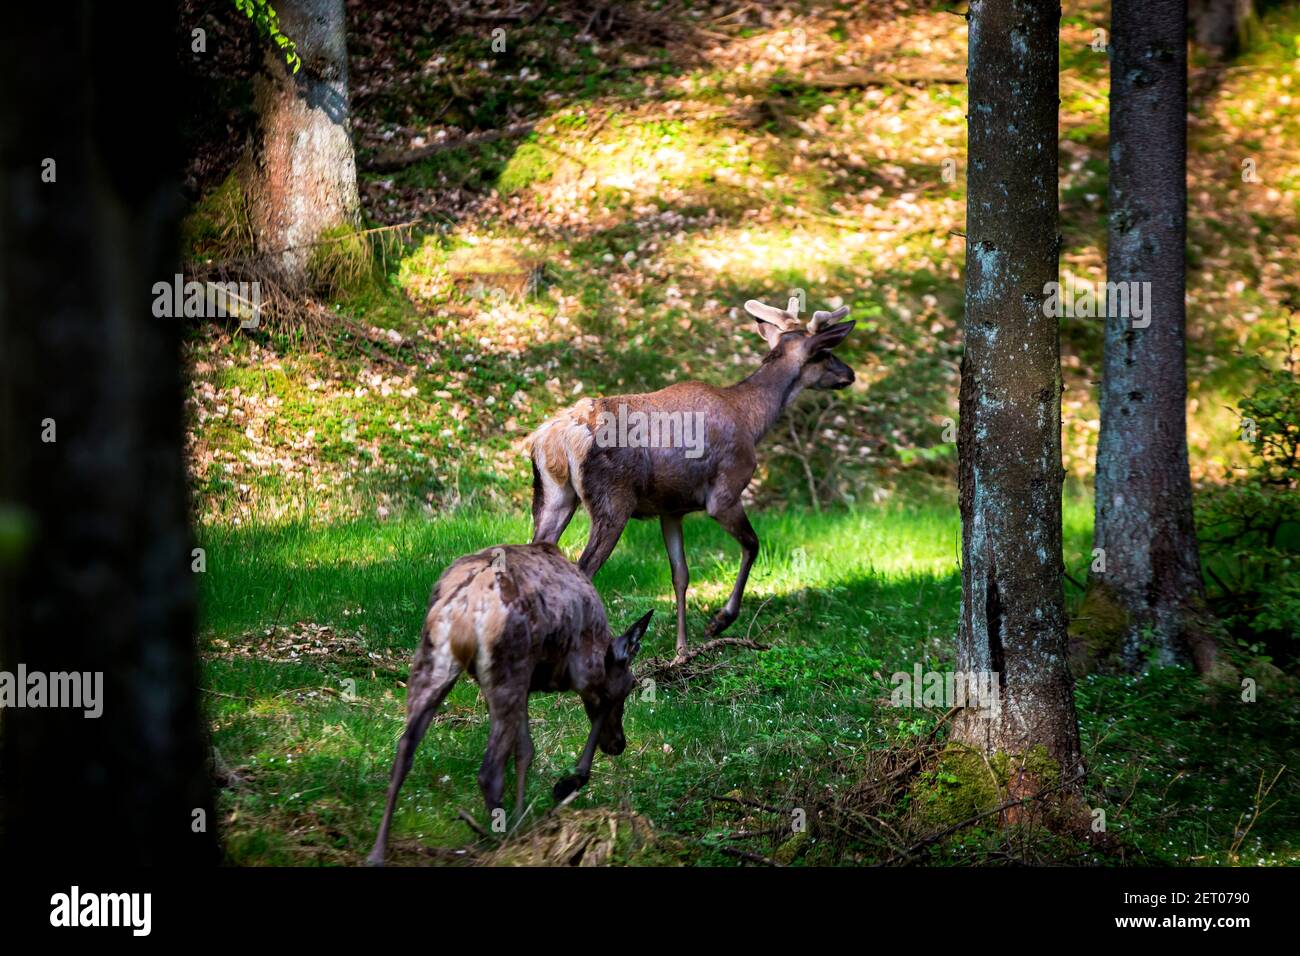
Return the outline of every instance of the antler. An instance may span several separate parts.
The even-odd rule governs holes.
[[[749,300],[745,303],[745,310],[759,320],[775,325],[784,332],[798,330],[801,326],[798,316],[799,308],[799,297],[791,297],[786,310],[782,310],[753,299]]]
[[[813,334],[821,329],[825,323],[835,320],[841,319],[849,313],[849,308],[846,304],[832,312],[819,310],[815,312],[808,326],[808,331]]]
[[[785,311],[753,299],[749,300],[745,303],[745,310],[759,320],[773,324],[785,332],[798,330],[802,327],[799,318],[799,297],[791,297]],[[849,310],[848,306],[842,306],[832,312],[816,311],[807,326],[807,332],[815,333],[827,323],[842,318],[848,314]]]

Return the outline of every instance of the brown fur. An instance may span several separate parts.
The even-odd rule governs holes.
[[[476,678],[488,703],[492,729],[478,780],[490,813],[502,807],[505,762],[513,754],[516,763],[517,811],[522,812],[526,776],[532,753],[527,714],[528,695],[533,692],[573,690],[580,695],[593,726],[577,772],[557,785],[557,795],[569,793],[586,782],[596,745],[615,756],[625,745],[622,727],[623,701],[635,684],[630,665],[649,621],[649,614],[617,639],[610,634],[603,605],[590,581],[552,544],[500,545],[457,560],[443,573],[433,591],[408,682],[407,723],[392,771],[387,805],[370,862],[382,863],[395,799],[434,713],[463,671]]]
[[[558,542],[580,501],[592,516],[592,528],[578,567],[592,577],[609,557],[629,518],[660,517],[672,569],[677,603],[677,652],[685,655],[685,593],[688,577],[682,544],[681,519],[685,514],[703,510],[718,521],[742,546],[742,566],[730,599],[709,625],[709,634],[720,633],[736,619],[748,572],[757,553],[758,541],[740,501],[757,465],[756,445],[803,388],[842,389],[854,381],[853,371],[829,352],[854,328],[852,322],[822,327],[848,310],[816,313],[807,330],[798,322],[794,299],[788,312],[751,301],[746,307],[758,319],[759,331],[771,347],[757,371],[737,384],[722,388],[688,380],[654,392],[585,400],[544,423],[524,442],[534,465],[533,542]],[[597,439],[602,412],[618,419],[621,405],[631,412],[701,415],[705,426],[702,455],[691,457],[683,447],[603,447]]]

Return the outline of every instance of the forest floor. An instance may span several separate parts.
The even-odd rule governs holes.
[[[951,670],[959,594],[959,530],[951,486],[964,262],[965,20],[929,3],[626,5],[557,4],[541,19],[458,19],[437,3],[348,4],[355,132],[368,227],[361,270],[348,239],[321,249],[322,308],[251,332],[196,326],[188,344],[191,475],[207,572],[202,579],[205,673],[216,746],[231,777],[222,797],[224,839],[235,863],[359,863],[373,837],[403,710],[404,677],[430,587],[450,559],[492,544],[527,539],[528,472],[517,439],[581,395],[652,389],[686,377],[732,382],[758,363],[761,342],[735,310],[749,296],[776,302],[803,288],[810,309],[845,302],[860,325],[840,352],[859,372],[853,390],[805,399],[764,447],[751,495],[763,551],[734,634],[760,634],[769,651],[730,650],[628,707],[628,752],[597,761],[592,782],[562,819],[610,813],[624,838],[588,857],[646,862],[1083,861],[1126,863],[1297,863],[1300,843],[1299,706],[1289,679],[1268,669],[1255,705],[1169,669],[1134,678],[1087,677],[1077,691],[1092,806],[1105,809],[1114,847],[1040,846],[977,824],[902,858],[898,851],[963,814],[963,782],[940,768],[886,807],[853,803],[881,758],[926,745],[942,714],[889,708],[889,675],[916,665]],[[1280,362],[1286,318],[1300,301],[1300,117],[1290,91],[1300,58],[1300,13],[1269,7],[1248,51],[1226,68],[1198,61],[1192,72],[1189,252],[1190,448],[1198,482],[1224,481],[1249,457],[1232,408],[1252,379],[1254,357]],[[432,728],[404,790],[392,854],[397,862],[505,861],[509,853],[471,831],[460,810],[485,823],[474,779],[488,728],[476,688],[459,685]],[[1107,55],[1093,48],[1105,4],[1066,2],[1062,41],[1062,274],[1104,279]],[[1081,580],[1090,555],[1089,480],[1097,436],[1098,320],[1063,320],[1067,570]],[[647,657],[670,654],[671,586],[656,527],[634,524],[596,581],[616,625],[656,607]],[[575,697],[535,700],[533,810],[511,845],[550,827],[548,786],[575,761],[586,721]],[[247,233],[228,163],[206,162],[186,236],[195,262],[241,254]],[[687,522],[692,641],[735,577],[736,547],[709,520]],[[528,121],[532,130],[379,170],[408,152]],[[828,805],[841,823],[793,844],[781,814]],[[581,517],[562,542],[572,554],[586,538]]]

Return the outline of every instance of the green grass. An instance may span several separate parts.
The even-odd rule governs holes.
[[[775,512],[755,516],[763,545],[734,634],[767,629],[768,652],[730,650],[722,667],[690,682],[655,687],[654,698],[630,700],[625,723],[630,747],[620,758],[599,757],[578,805],[637,811],[677,838],[675,860],[691,863],[734,863],[718,851],[721,834],[736,827],[734,808],[711,798],[735,791],[778,802],[799,798],[811,786],[848,785],[866,754],[930,731],[937,714],[888,708],[888,676],[920,661],[926,668],[951,669],[960,590],[956,509],[938,505],[825,513]],[[209,567],[202,580],[210,712],[217,751],[246,781],[222,794],[226,842],[232,861],[243,864],[358,863],[372,840],[403,715],[403,680],[432,584],[451,559],[494,543],[526,540],[529,525],[521,516],[458,515],[434,519],[412,514],[385,522],[202,529]],[[1276,768],[1294,746],[1295,714],[1263,703],[1245,717],[1229,719],[1230,704],[1208,711],[1192,678],[1177,674],[1139,681],[1090,678],[1078,694],[1093,771],[1090,787],[1110,812],[1111,829],[1133,828],[1127,852],[1147,862],[1223,860],[1246,791],[1241,780]],[[484,820],[475,778],[489,727],[477,688],[466,680],[454,689],[417,756],[395,817],[395,862],[428,861],[420,848],[463,849],[476,841],[457,813],[464,809]],[[596,581],[617,628],[653,607],[657,612],[642,657],[671,656],[672,591],[656,525],[635,522]],[[530,825],[550,806],[549,786],[573,767],[588,725],[576,695],[535,695],[530,706],[537,753],[529,785]],[[691,640],[700,642],[705,615],[721,603],[737,569],[737,548],[712,522],[700,517],[687,522]],[[219,641],[257,645],[300,630],[298,622],[313,622],[359,638],[358,650],[295,663],[229,655]],[[1257,853],[1275,860],[1294,857],[1296,790],[1289,783],[1281,836],[1262,822]],[[1080,566],[1090,542],[1089,503],[1070,501],[1065,522],[1067,565]],[[1172,811],[1160,796],[1171,788],[1186,802],[1185,817],[1150,827]],[[980,848],[969,833],[937,857],[959,861]],[[561,542],[571,554],[585,541],[586,525],[580,517]],[[1235,764],[1231,777],[1220,777],[1225,759]]]
[[[797,287],[819,308],[833,294],[849,305],[859,328],[838,353],[859,372],[854,390],[802,398],[765,445],[753,486],[762,550],[735,633],[765,630],[768,652],[730,651],[709,674],[628,705],[629,752],[598,763],[580,806],[635,809],[677,839],[669,856],[682,862],[735,863],[719,852],[724,832],[758,825],[713,795],[738,791],[775,804],[853,786],[884,747],[913,744],[935,726],[936,714],[883,707],[892,671],[953,666],[959,597],[959,528],[952,490],[954,447],[942,434],[956,415],[964,259],[965,95],[960,85],[815,91],[793,70],[756,74],[640,42],[651,61],[637,68],[575,39],[580,22],[512,26],[508,50],[498,56],[477,22],[451,35],[417,30],[387,46],[388,28],[353,31],[356,78],[373,93],[358,100],[359,162],[447,124],[469,133],[541,116],[531,136],[443,151],[395,173],[362,172],[371,214],[420,220],[361,282],[340,275],[327,304],[357,325],[329,326],[315,338],[273,325],[251,333],[196,326],[189,344],[191,461],[208,571],[202,578],[205,681],[218,752],[245,782],[222,793],[226,845],[236,863],[357,863],[370,846],[403,713],[405,672],[432,584],[451,559],[497,542],[526,540],[527,461],[513,445],[534,426],[582,395],[651,390],[688,377],[721,384],[746,375],[762,355],[751,323],[728,312],[751,296],[777,301]],[[1190,455],[1197,482],[1222,481],[1245,454],[1230,407],[1254,384],[1253,354],[1275,357],[1293,289],[1296,109],[1284,106],[1298,48],[1300,9],[1268,7],[1241,62],[1190,105],[1189,323]],[[1259,703],[1244,705],[1233,687],[1210,691],[1182,670],[1080,681],[1076,695],[1089,770],[1087,797],[1121,841],[1109,863],[1296,863],[1300,799],[1290,770],[1256,814],[1255,783],[1296,762],[1296,696],[1245,660],[1242,676],[1261,676]],[[1067,6],[1061,42],[1063,271],[1099,279],[1104,261],[1108,57],[1090,46],[1106,5],[1091,0]],[[417,847],[468,848],[475,840],[457,812],[483,816],[475,779],[488,728],[478,691],[468,681],[457,687],[419,753],[396,819],[397,861],[437,860]],[[1077,491],[1091,481],[1101,326],[1081,321],[1063,323],[1066,570],[1082,580],[1090,557],[1090,507]],[[616,627],[656,608],[645,656],[671,654],[672,593],[658,528],[635,523],[596,581]],[[572,768],[587,725],[576,697],[537,697],[531,823],[549,806],[549,784]],[[692,642],[728,592],[739,562],[736,545],[705,518],[687,522]],[[248,230],[230,179],[196,206],[185,235],[193,259],[235,255]],[[491,272],[495,243],[544,266],[529,294],[491,300],[455,275],[462,257]],[[1004,849],[1005,835],[976,827],[932,847],[933,862],[973,862]],[[907,34],[944,44],[957,20],[921,7],[898,18]],[[862,25],[828,27],[825,59],[860,66]],[[307,654],[320,626],[342,643],[330,655]],[[1258,154],[1263,183],[1241,183],[1239,162]],[[824,514],[809,513],[808,472],[819,478]],[[580,516],[563,543],[575,555],[588,528]],[[735,110],[738,88],[755,84],[753,109]],[[814,845],[801,861],[844,861]],[[791,425],[810,449],[803,460],[792,451]],[[927,59],[907,38],[896,55]],[[873,863],[872,848],[856,846],[849,858]],[[954,182],[940,176],[945,160],[959,161]],[[299,659],[283,659],[299,634]]]

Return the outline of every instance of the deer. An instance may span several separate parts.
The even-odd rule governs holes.
[[[517,818],[523,818],[527,776],[534,752],[529,726],[528,703],[531,693],[573,691],[580,696],[591,727],[575,772],[555,783],[551,796],[560,804],[588,782],[596,748],[615,757],[627,747],[622,721],[626,699],[635,686],[632,664],[654,611],[648,612],[621,635],[612,636],[601,599],[588,578],[552,544],[498,545],[458,559],[445,570],[433,589],[409,676],[405,728],[397,746],[382,821],[367,863],[383,866],[396,799],[434,715],[463,672],[474,678],[487,702],[491,729],[477,780],[492,821],[502,820],[505,770],[508,759],[514,757]]]
[[[837,321],[848,314],[848,307],[815,312],[806,326],[799,320],[799,299],[793,296],[784,310],[751,299],[744,304],[769,349],[758,368],[742,381],[724,388],[687,380],[650,393],[585,399],[540,425],[522,444],[532,462],[533,543],[558,543],[581,501],[591,517],[591,529],[577,568],[593,578],[610,556],[630,519],[659,518],[676,601],[676,664],[687,659],[686,598],[689,576],[683,541],[683,516],[705,510],[742,548],[739,572],[728,600],[706,625],[706,637],[717,637],[738,618],[744,590],[760,545],[741,498],[757,467],[756,446],[803,389],[829,390],[846,388],[856,380],[852,368],[831,354],[856,325]],[[643,425],[635,432],[624,427],[629,421]]]

